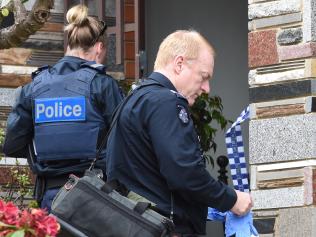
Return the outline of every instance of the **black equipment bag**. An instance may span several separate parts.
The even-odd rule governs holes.
[[[116,122],[124,105],[134,92],[139,89],[135,89],[119,106],[115,111],[109,131],[103,140],[99,148],[96,157],[89,168],[81,179],[71,174],[68,181],[60,190],[53,201],[50,214],[56,217],[61,226],[61,232],[59,237],[69,236],[80,237],[167,237],[174,229],[174,225],[172,221],[173,205],[173,198],[171,195],[171,219],[165,217],[150,208],[150,202],[136,202],[122,195],[114,189],[113,185],[102,180],[102,176],[94,169],[94,165],[100,154],[102,148],[105,144],[109,133]],[[148,86],[154,84],[152,83],[140,87]]]
[[[61,236],[92,237],[161,237],[168,236],[173,229],[173,224],[171,220],[150,209],[150,203],[146,202],[136,202],[123,196],[113,189],[109,184],[104,182],[97,174],[92,171],[86,171],[85,175],[81,178],[71,175],[69,181],[64,185],[55,198],[52,204],[52,214],[57,217],[58,222],[61,224],[62,230]]]

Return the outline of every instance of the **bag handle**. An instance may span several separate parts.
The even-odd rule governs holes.
[[[137,203],[133,209],[133,210],[141,215],[149,208],[151,207],[151,203],[145,202],[137,202]]]

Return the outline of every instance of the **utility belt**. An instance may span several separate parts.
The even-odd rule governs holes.
[[[52,189],[61,188],[69,179],[69,175],[71,174],[63,174],[65,175],[61,175],[53,177],[49,177],[41,176],[37,175],[35,185],[34,191],[33,195],[34,195],[36,201],[40,203],[42,200],[44,195],[47,190]],[[82,177],[83,175],[83,173],[73,173],[78,177]]]
[[[44,179],[45,181],[45,191],[49,190],[47,189],[59,188],[63,186],[68,180],[69,178],[69,174],[65,175],[63,175],[55,177],[46,178]]]

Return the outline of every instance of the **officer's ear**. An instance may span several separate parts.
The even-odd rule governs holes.
[[[104,49],[105,51],[105,47],[104,43],[99,41],[100,42],[96,42],[95,46],[98,54],[100,54]]]
[[[176,74],[180,74],[183,69],[184,65],[184,56],[180,55],[179,55],[175,57],[174,62],[174,67]]]
[[[95,47],[97,54],[98,55],[104,54],[104,53],[106,50],[105,46],[103,42],[97,42],[94,47]]]

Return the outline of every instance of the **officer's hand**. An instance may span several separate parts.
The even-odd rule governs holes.
[[[239,215],[244,215],[248,213],[253,205],[252,199],[249,193],[241,192],[237,190],[235,190],[237,195],[237,200],[235,204],[231,210],[234,214]]]

